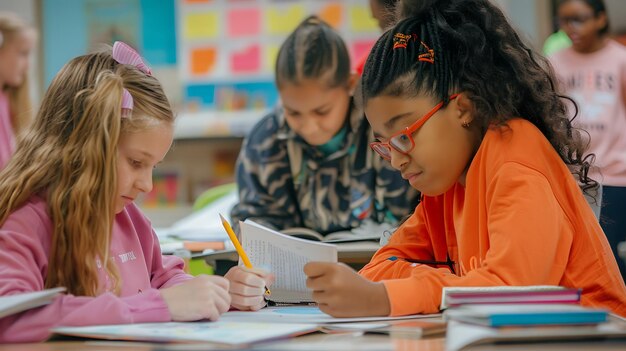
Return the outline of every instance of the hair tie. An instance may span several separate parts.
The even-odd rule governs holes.
[[[152,75],[151,69],[147,66],[139,54],[133,48],[121,41],[116,41],[113,46],[112,57],[115,61],[121,64],[126,64],[134,66],[141,71],[148,75]],[[126,118],[130,116],[134,106],[134,102],[132,96],[127,89],[124,88],[122,96],[122,118]]]
[[[408,44],[409,40],[413,39],[413,41],[418,41],[417,34],[412,34],[396,33],[393,37],[393,50],[400,48],[406,49]],[[423,46],[426,50],[426,52],[418,55],[418,61],[434,64],[435,55],[434,54],[434,50],[430,49],[424,42],[420,40],[420,47]]]
[[[393,36],[393,37],[393,48],[394,50],[398,48],[407,48],[408,41],[415,36],[411,34],[397,33]]]
[[[421,46],[423,46],[427,51],[428,52],[418,55],[418,61],[427,62],[433,64],[434,64],[434,60],[435,58],[434,54],[434,50],[430,49],[423,41],[420,41]]]

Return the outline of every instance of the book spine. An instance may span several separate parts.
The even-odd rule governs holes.
[[[591,312],[578,312],[556,313],[527,313],[494,315],[490,316],[490,326],[494,327],[509,326],[549,325],[564,325],[587,324],[595,324],[605,322],[607,321],[607,315],[606,311],[593,311]]]

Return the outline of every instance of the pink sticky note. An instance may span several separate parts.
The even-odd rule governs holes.
[[[227,17],[228,35],[231,37],[236,37],[251,36],[259,34],[260,28],[260,11],[256,8],[247,8],[243,9],[233,9],[228,12]]]
[[[369,40],[362,40],[353,42],[351,46],[352,61],[354,65],[360,63],[369,53],[375,42],[374,38]]]
[[[230,62],[231,71],[235,73],[251,73],[259,71],[260,67],[260,48],[258,44],[254,44],[247,47],[240,51],[232,52]]]

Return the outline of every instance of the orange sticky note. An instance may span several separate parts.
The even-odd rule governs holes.
[[[323,7],[319,14],[322,19],[334,28],[337,29],[341,26],[342,20],[343,10],[343,6],[340,4],[330,4],[324,7]]]
[[[212,47],[207,47],[205,48],[200,48],[192,49],[190,56],[190,61],[191,74],[195,76],[198,75],[204,75],[210,73],[214,69],[216,61],[217,56],[216,49]]]

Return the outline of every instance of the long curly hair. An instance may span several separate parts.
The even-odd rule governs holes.
[[[584,191],[597,187],[597,182],[587,176],[594,154],[584,155],[588,145],[588,133],[572,126],[577,111],[570,117],[564,102],[565,97],[559,94],[553,70],[547,60],[530,49],[508,22],[502,11],[488,0],[401,0],[397,6],[399,22],[378,39],[366,61],[362,81],[363,103],[376,96],[429,96],[448,104],[451,93],[463,91],[467,94],[475,109],[474,123],[478,123],[484,133],[490,125],[505,126],[508,120],[518,117],[527,119],[541,131],[578,179]],[[407,40],[407,50],[393,50],[395,33],[416,36]],[[429,48],[434,51],[435,59],[433,64],[418,61],[418,55],[430,55]]]
[[[117,63],[109,50],[77,57],[65,65],[52,81],[42,101],[41,107],[31,128],[18,140],[16,152],[6,167],[0,174],[0,224],[4,223],[9,215],[35,194],[46,199],[53,228],[47,275],[45,279],[45,287],[65,286],[73,295],[94,296],[104,287],[98,284],[98,268],[100,264],[112,278],[114,292],[119,292],[119,274],[108,254],[115,211],[115,195],[117,191],[117,149],[120,133],[136,131],[154,127],[158,123],[172,124],[174,119],[169,103],[158,80],[134,67]],[[135,101],[131,116],[121,119],[121,107],[123,88],[127,89]]]

